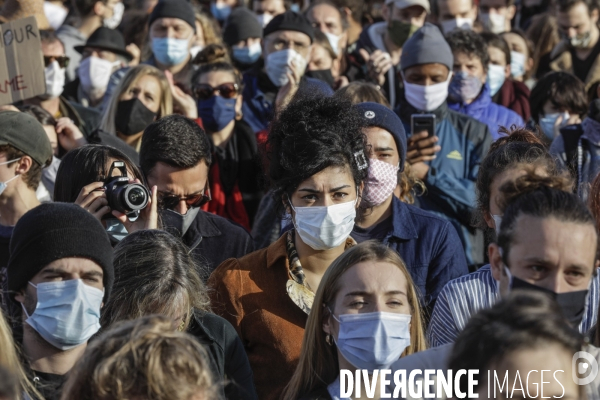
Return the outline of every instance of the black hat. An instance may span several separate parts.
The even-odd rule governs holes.
[[[297,31],[305,34],[309,36],[312,44],[314,37],[314,30],[310,22],[301,14],[296,13],[292,11],[287,11],[284,13],[276,16],[268,23],[263,32],[264,37],[274,32],[287,30],[292,31]]]
[[[104,275],[103,279],[105,291],[104,296],[105,304],[108,299],[114,281],[113,258],[113,250],[108,236],[103,226],[93,215],[78,205],[65,203],[44,203],[25,213],[18,221],[13,231],[9,247],[10,256],[7,267],[7,276],[8,288],[11,298],[21,289],[40,271],[47,265],[56,260],[71,257],[87,258],[95,262],[102,268]]]
[[[385,106],[374,102],[367,102],[354,105],[355,109],[357,109],[363,118],[366,127],[376,126],[389,132],[395,140],[400,158],[400,171],[404,171],[404,164],[406,159],[407,143],[406,133],[403,125],[400,119],[392,110]]]
[[[230,46],[232,46],[241,41],[251,38],[263,38],[263,28],[256,18],[256,14],[244,7],[238,7],[233,10],[227,20],[224,27],[223,36],[224,42]]]
[[[193,8],[189,2],[185,0],[160,0],[156,5],[150,15],[148,23],[150,27],[156,19],[163,18],[175,18],[180,19],[186,22],[196,31],[195,18],[195,13]]]
[[[100,27],[92,33],[84,45],[76,46],[73,48],[81,55],[86,47],[93,47],[112,52],[119,55],[126,57],[129,62],[133,59],[133,55],[126,50],[125,41],[122,34],[116,30],[104,27]]]
[[[0,145],[9,145],[31,157],[35,162],[44,167],[50,163],[53,153],[51,145],[47,135],[42,125],[32,116],[27,113],[11,111],[0,111],[0,118]]]

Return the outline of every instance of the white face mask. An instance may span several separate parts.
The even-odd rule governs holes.
[[[407,102],[420,111],[430,112],[435,110],[443,104],[448,96],[448,89],[450,81],[452,77],[452,73],[450,72],[446,81],[432,85],[425,86],[421,85],[408,83],[404,80],[405,95]]]
[[[124,5],[122,2],[118,2],[113,8],[113,15],[110,17],[103,19],[103,23],[104,27],[106,27],[110,29],[116,29],[119,25],[122,19],[124,12]]]
[[[457,18],[453,19],[447,20],[441,22],[441,25],[443,32],[445,35],[458,28],[458,29],[471,30],[473,26],[473,20],[469,18]]]
[[[50,98],[54,98],[59,97],[62,93],[64,88],[65,82],[65,69],[60,67],[56,60],[46,67],[44,71],[45,75],[46,87],[46,97]]]
[[[49,2],[50,1],[44,1],[43,7],[44,9],[44,13],[49,22],[50,26],[55,30],[58,30],[63,23],[66,18],[68,11],[64,8]]]
[[[518,78],[524,76],[526,71],[525,70],[526,56],[522,53],[511,51],[511,76],[514,78]]]
[[[89,96],[91,100],[95,101],[101,98],[106,91],[111,74],[116,66],[120,65],[120,61],[111,62],[94,56],[91,56],[84,59],[80,64],[78,71],[78,75],[84,92]]]
[[[0,195],[2,195],[2,194],[6,188],[8,183],[17,178],[20,175],[15,175],[15,176],[4,182],[0,182]],[[18,158],[16,159],[15,159],[0,163],[0,165],[4,165],[9,164],[16,161],[20,160],[22,158]]]
[[[295,61],[296,64],[301,72],[301,77],[305,72],[307,61],[298,53],[292,49],[286,49],[270,53],[265,60],[265,66],[266,72],[270,80],[278,87],[286,85],[289,80],[286,74],[291,71],[290,64],[291,66],[291,61]]]
[[[481,13],[480,18],[483,24],[489,31],[493,33],[498,34],[502,33],[506,31],[505,21],[505,16],[501,14],[495,13]]]
[[[339,42],[341,38],[341,35],[335,35],[327,32],[323,32],[327,38],[333,50],[336,55],[339,55]]]
[[[295,213],[293,221],[296,230],[303,242],[315,250],[328,250],[341,245],[348,237],[352,231],[356,214],[356,200],[331,206],[309,207],[299,207],[295,208],[290,204]]]
[[[257,19],[263,28],[273,19],[273,16],[269,14],[259,14],[261,15],[257,15]]]

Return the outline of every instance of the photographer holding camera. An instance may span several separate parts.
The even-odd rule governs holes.
[[[138,230],[158,228],[157,197],[156,185],[152,189],[152,193],[144,186],[142,174],[137,166],[121,151],[109,146],[101,145],[86,145],[69,152],[64,156],[57,173],[54,195],[54,201],[75,203],[88,211],[103,224],[109,234],[112,243],[115,244],[128,234]],[[132,217],[137,217],[134,221]]]

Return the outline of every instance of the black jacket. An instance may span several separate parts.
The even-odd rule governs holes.
[[[200,277],[206,282],[211,273],[225,260],[231,258],[239,258],[253,251],[253,242],[251,237],[247,231],[239,225],[219,216],[200,210],[196,218],[183,237],[183,241],[190,249],[195,259],[202,267],[199,273]],[[166,230],[170,230],[167,225]]]
[[[209,313],[196,313],[189,328],[188,332],[197,338],[205,347],[209,355],[213,373],[217,378],[226,379],[227,383],[224,387],[225,398],[230,400],[247,399],[256,400],[257,396],[253,381],[253,374],[243,345],[233,326],[222,317]]]

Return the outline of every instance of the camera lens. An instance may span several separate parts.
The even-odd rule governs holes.
[[[127,194],[129,203],[134,206],[140,206],[144,204],[147,198],[146,193],[142,189],[138,187],[133,187]]]

